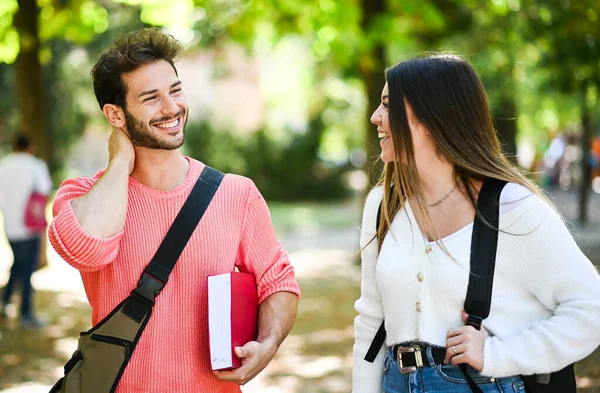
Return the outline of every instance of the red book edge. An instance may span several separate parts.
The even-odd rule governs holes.
[[[237,271],[228,273],[231,277],[231,320],[232,366],[227,368],[213,369],[222,371],[229,370],[241,367],[241,360],[235,355],[234,348],[243,346],[250,341],[256,340],[257,334],[258,312],[258,299],[256,285],[254,275]],[[210,328],[209,330],[209,347],[210,345]]]

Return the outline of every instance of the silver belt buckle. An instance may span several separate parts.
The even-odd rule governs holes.
[[[419,368],[424,366],[422,359],[421,349],[418,345],[414,345],[410,347],[399,346],[397,350],[398,367],[401,374],[405,374],[411,372],[415,372]],[[415,353],[416,366],[404,367],[403,363],[402,354],[404,353]]]

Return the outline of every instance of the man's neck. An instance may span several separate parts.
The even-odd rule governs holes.
[[[148,187],[157,190],[169,190],[178,186],[184,182],[187,177],[189,169],[189,161],[176,150],[162,150],[150,149],[135,147],[135,166],[131,176]]]

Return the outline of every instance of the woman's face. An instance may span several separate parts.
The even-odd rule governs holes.
[[[381,103],[371,117],[371,122],[377,126],[377,130],[380,141],[380,145],[382,149],[381,158],[384,163],[392,162],[396,160],[395,148],[392,139],[392,132],[389,118],[388,99],[388,84],[386,83],[382,92]],[[405,109],[411,133],[411,136],[417,167],[420,167],[419,163],[429,158],[431,153],[435,154],[435,144],[430,132],[418,121],[413,112],[410,105],[405,99]]]
[[[388,108],[388,84],[386,83],[383,89],[381,99],[381,103],[372,115],[370,121],[377,126],[377,130],[381,148],[382,148],[381,154],[381,158],[384,163],[388,163],[395,160],[395,154],[394,145],[391,136],[391,131]]]

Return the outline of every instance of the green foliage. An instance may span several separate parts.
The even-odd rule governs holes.
[[[256,133],[241,135],[235,131],[221,132],[222,125],[191,124],[187,146],[193,154],[222,169],[252,176],[270,196],[280,199],[296,198],[298,194],[331,196],[343,194],[341,174],[347,167],[348,152],[365,145],[365,110],[374,100],[364,90],[365,71],[384,73],[384,67],[374,54],[379,47],[384,46],[387,66],[422,51],[450,50],[463,55],[475,66],[489,92],[491,105],[497,116],[516,118],[520,135],[541,147],[550,133],[560,129],[577,127],[581,97],[585,96],[591,108],[598,107],[597,92],[600,81],[600,56],[597,40],[600,35],[600,0],[492,0],[483,2],[474,0],[387,0],[368,26],[363,21],[372,4],[365,0],[139,0],[38,0],[41,46],[40,57],[45,67],[52,140],[57,141],[54,170],[85,127],[90,90],[87,73],[94,59],[116,35],[148,25],[160,26],[180,39],[187,48],[204,47],[219,50],[232,42],[241,43],[251,57],[263,58],[274,52],[291,37],[302,42],[307,51],[289,54],[300,59],[295,66],[307,68],[301,78],[300,105],[310,120],[306,132],[290,131],[291,125],[272,124],[271,117],[283,105],[277,97],[266,97],[266,121]],[[17,0],[1,0],[0,5],[0,62],[12,63],[19,49],[18,35],[12,26]],[[14,125],[13,69],[0,67],[0,85],[6,93],[0,100],[0,132],[7,133]],[[84,50],[86,61],[76,65],[72,61],[73,50]],[[76,45],[85,45],[85,49],[76,49]]]
[[[4,62],[11,63],[15,60],[19,50],[18,34],[12,25],[13,21],[13,16],[18,7],[17,0],[5,0],[0,3],[0,63]]]
[[[48,46],[43,45],[53,39],[64,39],[73,43],[82,44],[90,41],[94,35],[103,33],[108,27],[108,14],[106,9],[96,1],[90,0],[72,0],[68,1],[54,0],[38,0],[39,12],[39,37],[42,43],[40,58],[44,64],[49,61],[52,54]],[[13,63],[19,52],[19,35],[13,25],[13,17],[18,8],[17,0],[1,0],[0,5],[0,62]]]
[[[107,10],[96,2],[91,0],[72,0],[68,2],[64,2],[46,0],[42,0],[37,2],[41,7],[39,19],[40,19],[40,30],[39,34],[42,42],[57,38],[65,39],[74,43],[82,44],[91,40],[94,35],[102,33],[108,28],[108,15]]]
[[[348,191],[342,179],[346,168],[337,166],[319,159],[316,153],[323,133],[323,124],[320,117],[311,121],[306,133],[300,134],[289,131],[292,135],[288,144],[273,140],[267,130],[261,130],[249,135],[236,134],[230,131],[218,131],[213,129],[206,123],[192,123],[187,125],[185,149],[187,154],[223,171],[243,175],[251,178],[267,199],[278,200],[289,200],[312,199],[320,200],[335,199],[347,195]]]
[[[551,73],[542,87],[546,89],[555,89],[563,92],[581,94],[584,90],[583,85],[588,84],[596,85],[600,84],[600,50],[596,41],[600,34],[600,24],[598,20],[600,9],[600,2],[596,0],[583,0],[570,2],[554,0],[549,0],[542,2],[534,2],[530,0],[525,2],[527,9],[527,34],[535,40],[542,53],[539,64]]]
[[[81,87],[89,84],[88,74],[78,67],[79,63],[73,60],[74,54],[72,45],[64,40],[53,40],[47,44],[52,48],[53,55],[53,61],[44,68],[44,81],[47,88],[46,92],[48,108],[49,139],[52,147],[52,155],[48,166],[54,178],[54,184],[59,184],[64,178],[63,168],[64,158],[68,156],[72,145],[80,138],[84,131],[87,123],[88,117],[84,111],[78,96]],[[66,60],[70,55],[71,61]]]

